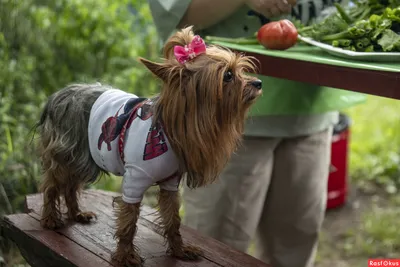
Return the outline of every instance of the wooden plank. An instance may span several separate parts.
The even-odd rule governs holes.
[[[86,225],[75,223],[69,223],[68,226],[56,231],[71,240],[81,245],[104,260],[111,262],[111,253],[116,249],[116,242],[113,237],[115,229],[114,220],[114,216],[112,206],[112,198],[92,191],[83,194],[80,201],[83,208],[94,212],[98,215],[98,220]],[[214,267],[220,265],[210,262],[206,259],[202,258],[198,261],[194,263],[187,262],[176,259],[166,255],[166,248],[162,237],[150,229],[139,225],[135,241],[140,249],[140,255],[146,259],[146,266],[163,266],[166,264],[171,264],[178,267],[195,266]],[[42,200],[41,195],[32,195],[27,197],[27,208],[31,211],[30,215],[39,221]]]
[[[31,266],[35,267],[60,266],[58,267],[71,266],[94,267],[112,266],[109,263],[103,260],[83,247],[53,231],[43,229],[40,225],[39,221],[26,214],[13,214],[5,217],[1,224],[4,235],[11,240],[16,243],[22,254]],[[48,257],[43,257],[44,254]]]
[[[181,232],[184,242],[189,243],[187,244],[198,246],[204,253],[204,257],[209,260],[225,266],[236,267],[250,266],[259,267],[269,267],[266,264],[253,257],[250,257],[246,254],[239,252],[228,246],[216,240],[200,235],[194,230],[183,225],[181,227]],[[142,206],[139,224],[151,229],[156,232],[160,229],[156,222],[157,214],[155,210],[147,206]],[[99,190],[95,192],[95,195],[102,194],[106,196],[113,197],[118,196],[118,194]],[[88,191],[88,195],[93,192]],[[246,257],[242,256],[246,255]]]
[[[269,267],[266,264],[246,254],[236,251],[217,241],[209,238],[199,236],[195,231],[182,225],[182,235],[185,241],[189,243],[200,247],[205,253],[204,257],[195,262],[189,262],[183,261],[170,257],[165,254],[166,250],[163,239],[160,234],[156,232],[157,226],[154,222],[154,210],[144,206],[143,205],[142,210],[141,218],[139,219],[138,232],[135,240],[141,251],[141,255],[146,259],[145,266],[168,266],[183,267],[190,266],[213,267],[220,266],[239,267],[252,266]],[[73,242],[82,246],[105,262],[110,262],[111,254],[116,247],[116,243],[113,236],[115,230],[112,203],[112,198],[120,195],[116,193],[97,190],[87,190],[81,195],[80,202],[83,209],[95,212],[98,216],[98,220],[90,224],[86,225],[75,223],[69,223],[68,226],[57,231],[58,234]],[[42,196],[39,194],[27,196],[26,206],[32,219],[39,220],[42,206]]]
[[[214,262],[218,262],[221,266],[244,267],[242,266],[266,267],[270,266],[252,257],[243,257],[243,254],[224,244],[214,239],[211,239],[204,236],[200,235],[194,230],[183,225],[181,227],[181,232],[184,242],[188,243],[188,244],[197,246],[202,249],[204,253],[204,257]],[[151,208],[144,206],[142,209],[142,220],[139,222],[147,226],[155,231],[159,231],[159,227],[154,223],[156,216],[154,212]]]
[[[400,72],[378,71],[337,66],[310,62],[276,57],[241,51],[236,51],[259,59],[259,74],[279,78],[325,86],[363,93],[378,96],[396,99],[400,99]]]

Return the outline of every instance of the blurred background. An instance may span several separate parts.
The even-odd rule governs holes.
[[[32,144],[32,128],[38,118],[47,96],[71,82],[87,82],[100,81],[139,95],[150,96],[158,92],[158,84],[137,61],[138,55],[156,61],[160,56],[161,45],[146,1],[142,0],[0,0],[0,216],[12,213],[23,212],[25,195],[37,192],[40,175],[40,163]],[[400,257],[400,197],[397,192],[400,186],[400,101],[370,96],[366,103],[344,111],[350,120],[349,163],[349,193],[345,205],[327,211],[317,261],[319,266],[365,266],[367,259],[374,257]],[[0,236],[0,266],[27,266],[16,248]],[[91,187],[106,190],[119,191],[121,179],[117,177],[107,177]],[[155,205],[155,188],[146,194],[146,204]]]

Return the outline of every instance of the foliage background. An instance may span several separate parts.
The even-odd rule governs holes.
[[[0,215],[23,211],[24,195],[36,192],[40,173],[40,164],[31,142],[33,138],[32,128],[38,118],[47,96],[71,82],[87,82],[100,81],[139,95],[151,95],[157,92],[157,83],[137,60],[139,56],[155,60],[159,57],[160,45],[146,0],[28,0],[0,0]],[[368,188],[371,184],[383,189],[389,193],[395,193],[400,185],[399,166],[399,104],[393,100],[371,97],[367,103],[347,111],[353,120],[350,170],[353,181],[362,188]],[[0,265],[12,266],[20,260],[10,244],[0,236]],[[94,187],[110,190],[119,190],[119,180],[111,177],[100,182]]]
[[[18,209],[24,194],[36,191],[36,181],[40,174],[40,168],[32,145],[29,141],[32,136],[30,131],[38,118],[46,97],[71,82],[86,82],[101,81],[140,95],[148,95],[156,92],[156,84],[149,74],[137,61],[138,56],[155,59],[160,48],[155,29],[151,23],[151,16],[145,1],[136,1],[120,0],[115,2],[94,0],[26,0],[22,1],[0,0],[0,93],[0,171],[1,183],[8,197],[2,196],[2,201],[11,205],[6,205],[9,213],[10,207]]]
[[[47,96],[71,82],[89,82],[100,81],[136,94],[149,95],[157,92],[157,85],[150,75],[136,60],[139,56],[155,60],[159,56],[160,45],[146,0],[119,0],[115,1],[101,0],[0,0],[0,215],[22,211],[24,196],[37,191],[37,182],[40,177],[40,164],[32,143],[32,128],[38,118]],[[1,253],[10,247],[5,240],[1,240],[0,261],[5,261],[7,257]],[[12,266],[12,256],[8,256],[8,265]],[[101,185],[108,186],[107,182],[112,184],[112,178]]]

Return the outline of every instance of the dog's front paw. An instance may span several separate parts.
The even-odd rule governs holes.
[[[121,253],[117,251],[117,252],[112,255],[112,262],[113,266],[120,267],[143,267],[144,265],[144,259],[141,257],[139,255],[136,251],[132,251],[128,253]]]
[[[56,216],[49,216],[45,218],[42,218],[40,221],[41,226],[48,229],[55,230],[63,227],[64,225],[64,223],[62,219]]]
[[[192,261],[198,260],[203,254],[203,252],[198,247],[187,245],[185,245],[178,249],[171,249],[171,252],[172,256],[176,257],[183,260]]]
[[[95,213],[91,212],[80,212],[76,214],[75,219],[77,222],[84,223],[89,223],[93,218],[97,219],[97,215]]]

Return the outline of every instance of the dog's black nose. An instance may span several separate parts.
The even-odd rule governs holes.
[[[252,81],[251,84],[253,86],[257,88],[258,89],[262,89],[262,81],[260,80],[254,80],[256,81]]]

